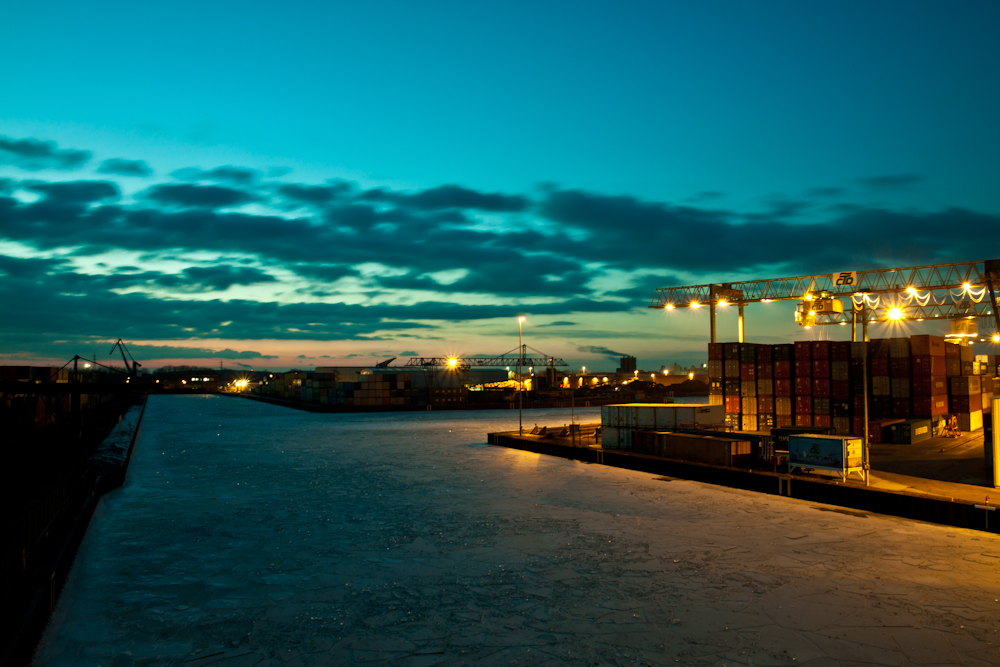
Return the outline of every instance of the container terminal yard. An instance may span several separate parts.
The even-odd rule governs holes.
[[[1000,281],[1000,260],[659,289],[650,307],[670,311],[682,308],[710,310],[707,374],[710,385],[709,404],[623,404],[603,406],[600,424],[489,434],[495,444],[648,471],[997,532],[1000,524],[994,512],[1000,496],[1000,440],[992,429],[992,412],[999,407],[997,354],[978,354],[977,342],[986,352],[1000,342],[1000,321],[993,281]],[[798,300],[794,319],[804,331],[825,325],[852,326],[851,341],[815,340],[773,345],[745,343],[744,309],[748,304]],[[716,309],[726,307],[738,308],[738,342],[716,343]],[[949,321],[950,335],[901,335],[901,322]],[[869,327],[885,326],[888,338],[869,338]],[[988,322],[980,336],[978,319]]]

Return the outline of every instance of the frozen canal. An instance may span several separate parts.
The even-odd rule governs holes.
[[[125,486],[102,500],[34,662],[38,665],[213,665],[219,667],[356,664],[383,661],[395,665],[803,665],[1000,664],[1000,539],[981,534],[486,446],[486,432],[516,428],[518,414],[501,411],[324,416],[228,397],[153,396],[149,401]],[[530,411],[525,425],[565,423],[568,411]],[[581,411],[593,422],[598,410]]]

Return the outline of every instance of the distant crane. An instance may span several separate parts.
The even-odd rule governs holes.
[[[525,345],[521,346],[501,355],[490,357],[410,357],[405,366],[410,367],[449,367],[456,368],[515,366],[515,365],[541,367],[547,366],[551,367],[568,365],[563,359],[552,357],[536,349]],[[527,349],[531,350],[539,356],[527,356]]]
[[[134,358],[128,350],[123,340],[119,338],[108,354],[112,356],[116,348],[120,351],[126,368],[127,375],[131,378],[136,378],[138,375],[138,370],[141,365]],[[131,364],[130,366],[129,359],[131,359]],[[126,353],[128,354],[128,358],[126,358]]]

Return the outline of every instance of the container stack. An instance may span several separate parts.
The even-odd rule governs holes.
[[[946,346],[942,337],[925,335],[911,337],[910,341],[912,357],[912,417],[935,419],[940,418],[948,412],[948,381],[946,369]]]
[[[793,408],[795,417],[794,426],[813,426],[812,379],[812,343],[808,341],[799,341],[794,344],[793,381],[794,404]]]
[[[994,392],[998,355],[972,355],[971,348],[945,342],[943,337],[922,335],[905,338],[878,339],[867,342],[798,341],[794,345],[710,344],[709,349],[710,404],[725,405],[726,424],[732,428],[747,431],[765,431],[775,427],[798,426],[829,429],[839,435],[861,435],[864,430],[864,395],[867,376],[869,435],[871,442],[889,442],[922,437],[925,422],[936,424],[945,414],[956,414],[962,431],[981,429],[983,415]],[[890,427],[904,422],[908,425],[894,429]]]
[[[279,398],[323,405],[376,406],[427,404],[427,394],[412,388],[410,373],[387,373],[361,374],[358,382],[338,381],[336,373],[309,372],[290,372],[275,375],[273,380],[260,389],[263,394]]]
[[[773,361],[774,347],[767,345],[756,345],[757,409],[757,430],[767,430],[775,426],[774,366]]]
[[[774,396],[775,416],[774,421],[775,427],[786,427],[794,424],[793,387],[792,382],[794,358],[794,345],[788,344],[781,344],[772,346],[773,367],[774,371]]]

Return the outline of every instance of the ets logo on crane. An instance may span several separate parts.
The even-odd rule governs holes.
[[[832,277],[833,283],[835,287],[854,287],[857,283],[857,271],[852,272],[841,272],[833,274]]]

